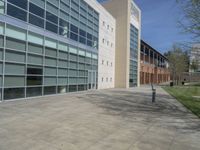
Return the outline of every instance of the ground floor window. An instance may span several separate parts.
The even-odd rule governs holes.
[[[4,89],[4,100],[13,99],[24,98],[25,96],[25,89],[23,88],[8,88]]]

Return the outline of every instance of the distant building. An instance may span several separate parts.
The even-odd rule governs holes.
[[[168,59],[160,53],[145,42],[142,39],[141,44],[141,52],[140,57],[141,55],[140,61],[141,59],[140,64],[141,68],[140,69],[140,84],[151,84],[149,83],[157,84],[169,81],[170,80],[170,76]]]
[[[200,72],[200,44],[194,44],[190,53],[190,63],[191,65],[194,61],[198,62],[198,69],[197,70],[193,70],[190,66],[190,72]]]

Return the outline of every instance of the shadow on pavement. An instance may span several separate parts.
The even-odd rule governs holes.
[[[108,92],[104,91],[100,91],[102,92],[91,93],[81,98],[105,110],[107,116],[108,115],[119,116],[125,119],[128,119],[132,121],[139,121],[146,124],[146,123],[155,122],[160,126],[165,126],[185,130],[200,131],[200,120],[186,109],[178,102],[169,95],[165,94],[157,94],[156,103],[151,103],[151,93],[138,92],[124,91],[112,91]]]

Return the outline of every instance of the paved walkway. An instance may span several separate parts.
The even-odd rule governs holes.
[[[103,90],[92,92],[85,92],[77,94],[71,94],[34,99],[25,101],[24,100],[0,104],[0,150],[200,150],[200,120],[188,111],[179,103],[160,88],[158,88],[157,102],[154,104],[151,103],[151,93],[150,88],[143,87],[126,90],[117,89],[113,90]]]

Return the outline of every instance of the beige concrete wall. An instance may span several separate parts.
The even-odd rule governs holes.
[[[131,4],[131,0],[113,0],[106,3],[104,3],[103,6],[115,17],[116,21],[116,40],[115,67],[115,87],[118,88],[128,88],[129,86],[129,69],[130,59],[129,61],[130,55],[130,17],[131,11],[130,13]]]

